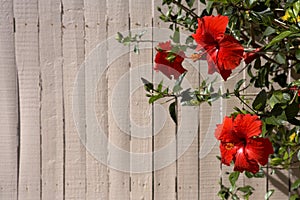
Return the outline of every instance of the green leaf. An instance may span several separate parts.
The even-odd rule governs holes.
[[[299,200],[299,198],[298,194],[295,194],[291,196],[289,200]]]
[[[164,97],[163,96],[162,94],[157,94],[159,95],[155,95],[149,98],[149,104],[153,103],[159,99]]]
[[[272,46],[276,43],[280,42],[282,40],[292,34],[292,31],[286,30],[288,31],[285,31],[281,33],[277,36],[273,38],[271,42],[266,46],[266,50],[267,49]]]
[[[286,115],[285,117],[285,112],[282,112],[282,114],[276,117],[274,116],[269,117],[265,119],[265,123],[267,124],[274,125],[283,125],[287,120]]]
[[[285,64],[286,60],[286,58],[284,54],[280,53],[279,53],[275,56],[275,60],[280,64]]]
[[[271,159],[270,163],[272,166],[276,166],[281,164],[283,160],[281,159],[283,158],[276,157],[272,159]]]
[[[123,38],[124,38],[122,34],[119,32],[117,32],[116,39],[118,42],[122,42]]]
[[[178,79],[177,79],[173,88],[173,93],[181,92],[180,91],[184,88],[181,87],[181,83],[182,83],[184,76],[185,78],[186,73],[184,73],[180,75]]]
[[[264,109],[267,101],[267,94],[265,90],[262,90],[256,97],[252,104],[252,106],[255,110],[260,111]]]
[[[293,5],[293,14],[295,15],[296,19],[298,15],[300,10],[300,1],[296,1]]]
[[[239,90],[242,85],[246,80],[247,79],[242,79],[238,81],[235,86],[235,90]]]
[[[158,84],[157,91],[160,92],[162,91],[163,84],[163,81],[162,81]]]
[[[293,103],[287,106],[285,110],[285,112],[287,119],[291,119],[293,118],[298,114],[299,110],[299,104],[295,102],[293,102]]]
[[[246,186],[237,188],[237,190],[247,194],[248,193],[250,193],[255,189],[249,185]]]
[[[237,179],[238,180],[240,173],[241,172],[236,171],[231,173],[230,172],[229,179],[230,183],[233,189],[235,187],[236,183]]]
[[[297,49],[295,55],[298,60],[300,60],[300,49]]]
[[[276,32],[277,31],[273,28],[269,26],[268,26],[264,32],[263,34],[264,36],[268,36]]]
[[[174,43],[180,43],[180,34],[179,29],[180,28],[176,27],[172,38],[171,36],[171,40],[172,39]]]
[[[206,5],[206,9],[208,13],[210,13],[214,2],[214,0],[208,0]]]
[[[270,190],[265,194],[265,200],[267,200],[273,195],[274,191],[274,189]]]
[[[174,102],[170,104],[169,107],[169,112],[172,119],[177,126],[177,119],[176,106],[176,102]]]
[[[297,180],[292,184],[291,189],[294,190],[298,189],[300,186],[300,179]]]
[[[187,5],[191,8],[193,5],[195,1],[196,0],[186,0]]]

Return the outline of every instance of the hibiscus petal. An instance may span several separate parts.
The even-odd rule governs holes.
[[[217,63],[218,50],[216,49],[212,49],[207,56],[208,68],[208,74],[213,74],[214,72],[218,72],[222,77],[225,81],[226,81],[228,77],[229,77],[232,72],[231,70],[226,70],[221,67],[218,66]]]
[[[248,159],[257,161],[258,162],[262,165],[263,165],[267,164],[269,155],[274,153],[274,151],[272,145],[272,144],[269,139],[265,138],[256,138],[254,139],[248,139],[247,142],[245,149]]]
[[[228,17],[226,16],[219,15],[217,16],[207,16],[203,17],[204,25],[205,30],[217,41],[222,39],[226,30],[226,27],[229,21]]]
[[[165,42],[159,43],[158,46],[161,50],[166,51],[168,51],[172,49],[171,42],[172,41],[167,41]]]
[[[232,70],[236,68],[240,63],[243,58],[244,49],[242,45],[233,37],[229,35],[225,35],[223,39],[219,42],[219,49],[217,59],[217,64],[220,70]]]
[[[233,119],[234,118],[225,116],[222,124],[218,124],[216,129],[215,132],[215,137],[223,142],[229,142],[233,143],[236,142],[236,136],[232,134],[233,130]]]
[[[257,162],[253,160],[249,160],[246,156],[245,153],[245,149],[242,147],[238,149],[236,154],[235,156],[235,160],[234,171],[240,171],[238,172],[248,171],[253,173],[257,173],[259,171],[259,167]]]
[[[257,118],[259,117],[255,115],[245,114],[239,114],[234,120],[234,131],[239,135],[237,136],[246,140],[247,138],[251,138],[254,136],[259,136],[261,133],[262,122]]]
[[[221,158],[221,162],[224,164],[229,166],[234,157],[236,153],[237,149],[234,145],[233,148],[228,148],[228,144],[223,142],[221,142],[220,146]]]
[[[171,79],[173,75],[174,79],[178,79],[181,74],[187,71],[184,67],[183,69],[182,63],[185,57],[184,52],[179,52],[179,53],[175,55],[175,59],[172,61],[167,60],[168,54],[170,54],[166,51],[162,50],[163,51],[158,51],[155,57],[155,61],[156,65],[154,66],[154,70],[162,72],[165,75],[170,79]]]
[[[244,53],[243,58],[244,56],[244,62],[247,64],[251,63],[254,59],[258,58],[259,56],[258,52],[262,49],[260,48],[256,48],[254,51],[250,52]]]

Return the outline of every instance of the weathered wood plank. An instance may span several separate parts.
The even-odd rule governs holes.
[[[85,70],[86,92],[86,122],[87,126],[86,131],[86,145],[89,151],[86,155],[86,172],[87,184],[86,199],[108,199],[108,169],[106,163],[102,160],[100,161],[96,152],[99,147],[98,145],[94,145],[95,139],[99,137],[99,134],[104,134],[101,136],[107,136],[107,124],[108,126],[107,115],[108,104],[107,99],[107,83],[106,72],[100,77],[94,72],[98,71],[88,65]],[[97,55],[98,61],[93,60],[91,53],[100,47],[96,45],[105,46],[103,49],[106,49],[106,40],[107,35],[106,20],[106,13],[107,9],[105,0],[98,1],[98,0],[84,0],[85,38],[85,45],[86,59],[90,59],[92,63],[95,62],[95,66],[99,65],[97,62],[100,62],[102,66],[105,66],[107,57],[106,52],[103,52],[99,55]],[[89,99],[87,92],[88,92],[98,85],[97,91],[90,91],[97,94],[95,99]],[[91,113],[95,113],[98,119],[98,123],[95,123],[92,117]],[[89,107],[95,103],[90,101],[96,101],[96,106],[93,108]],[[97,127],[100,126],[103,132],[99,133]],[[100,145],[105,145],[105,150],[107,145],[100,142]],[[107,156],[104,158],[100,158],[107,160]],[[105,155],[107,155],[106,151]]]
[[[130,166],[130,132],[129,125],[130,127],[129,110],[129,105],[124,103],[120,104],[115,104],[115,98],[122,99],[126,102],[129,98],[130,79],[126,75],[123,80],[122,85],[118,85],[119,81],[124,74],[125,76],[129,69],[129,49],[125,47],[123,56],[118,53],[118,49],[122,51],[122,45],[120,44],[116,45],[116,41],[113,39],[118,32],[127,31],[129,28],[129,21],[128,17],[129,11],[129,1],[119,0],[115,1],[107,1],[107,14],[108,20],[107,24],[108,32],[108,62],[109,66],[107,74],[108,80],[108,123],[109,121],[108,134],[108,164],[110,168],[109,173],[109,200],[130,199],[130,176],[129,172]],[[115,92],[115,88],[119,88]],[[120,149],[121,153],[117,153]]]
[[[1,158],[0,167],[0,199],[5,199],[16,200],[18,197],[18,193],[17,189],[18,185],[18,106],[17,83],[17,73],[15,59],[15,49],[13,15],[13,2],[8,0],[0,1],[0,92],[0,108],[1,112],[0,117],[0,121],[1,129],[0,134],[1,138],[0,147],[0,160]]]
[[[146,98],[144,88],[141,81],[141,77],[151,81],[152,77],[152,43],[144,43],[140,45],[140,54],[138,55],[131,51],[130,58],[131,67],[130,74],[130,109],[131,129],[130,128],[131,135],[131,179],[131,198],[129,199],[136,200],[142,199],[147,200],[152,199],[152,130],[152,106],[148,104],[148,99]],[[138,0],[130,0],[130,27],[132,32],[137,33],[142,32],[143,29],[147,31],[142,39],[152,41],[152,1]],[[140,156],[140,160],[138,155],[138,153]]]
[[[16,61],[18,72],[19,81],[20,125],[20,158],[19,181],[19,198],[32,200],[36,199],[40,199],[41,190],[40,179],[40,171],[41,166],[40,159],[40,128],[41,130],[40,117],[41,79],[40,75],[39,56],[38,19],[38,2],[35,0],[27,0],[23,1],[14,1],[14,10],[16,26],[15,40],[16,44]]]
[[[42,163],[41,175],[42,187],[42,199],[51,199],[56,200],[63,199],[64,195],[64,131],[63,98],[62,65],[63,61],[62,48],[62,23],[61,19],[62,15],[62,6],[60,0],[55,0],[51,1],[45,0],[40,0],[38,5],[39,9],[39,50],[41,73],[41,137],[41,150],[42,155],[41,159]]]
[[[80,138],[74,123],[73,112],[78,111],[81,118],[85,119],[85,102],[81,102],[77,105],[73,106],[73,98],[78,98],[72,96],[74,87],[75,79],[80,65],[84,60],[85,55],[84,40],[84,12],[83,7],[84,5],[82,0],[75,0],[71,1],[67,0],[63,0],[63,17],[62,15],[63,23],[63,55],[64,59],[63,64],[63,84],[64,100],[65,122],[65,195],[65,199],[86,199],[86,150],[84,146],[80,141],[86,138]],[[77,88],[80,95],[85,95],[84,88]],[[84,135],[86,133],[80,133]]]

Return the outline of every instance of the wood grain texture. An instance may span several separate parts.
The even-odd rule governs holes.
[[[129,172],[130,166],[130,131],[129,104],[123,102],[128,102],[129,97],[130,81],[128,74],[129,68],[129,47],[122,47],[122,45],[117,43],[114,39],[117,32],[128,31],[129,29],[129,21],[128,17],[129,13],[129,1],[120,0],[112,1],[107,0],[107,25],[108,41],[107,52],[108,64],[109,64],[107,73],[108,81],[108,140],[109,138],[108,147],[108,164],[110,168],[109,171],[109,200],[130,199],[130,176]],[[115,101],[119,99],[123,99],[122,104],[116,104]],[[120,80],[124,80],[120,86],[119,84]],[[119,52],[119,49],[123,54],[117,52]]]
[[[35,0],[27,0],[23,1],[14,1],[14,11],[16,26],[15,40],[16,44],[16,61],[18,72],[19,82],[20,126],[20,158],[19,181],[19,198],[31,200],[40,199],[41,190],[40,175],[41,170],[40,131],[41,127],[40,120],[40,115],[41,83],[39,59],[38,10],[38,2]]]
[[[63,84],[64,100],[65,122],[65,187],[65,199],[86,199],[86,150],[82,142],[85,143],[85,138],[80,138],[74,123],[73,112],[77,111],[82,119],[85,119],[85,102],[81,102],[77,105],[73,106],[73,98],[78,98],[73,96],[73,92],[75,80],[79,67],[84,60],[85,56],[84,33],[84,18],[83,1],[79,0],[70,1],[68,0],[63,0],[63,14],[62,18],[63,28]],[[84,88],[78,88],[80,96],[85,94]],[[84,131],[82,134],[85,135]]]
[[[91,59],[93,52],[98,50],[99,46],[106,46],[102,49],[107,49],[106,40],[107,35],[106,20],[106,15],[107,9],[105,0],[85,0],[84,3],[85,35],[85,58],[91,62],[85,69],[86,112],[86,145],[88,150],[86,156],[86,199],[108,199],[108,179],[107,156],[107,149],[106,151],[107,144],[103,141],[99,141],[99,145],[94,145],[95,140],[101,135],[106,137],[108,132],[107,127],[108,122],[107,115],[108,106],[107,97],[107,84],[106,71],[99,77],[96,72],[99,67],[99,63],[103,66],[105,66],[107,62],[107,57],[106,52],[99,53],[97,56],[98,60]],[[97,154],[100,145],[105,147],[106,152],[102,152],[101,154],[106,154],[101,162]],[[97,118],[98,120],[96,124],[92,117],[91,113],[96,113]],[[96,97],[92,99],[88,98],[88,93],[90,92],[94,93]],[[97,126],[101,127],[103,132],[99,132]],[[96,91],[91,91],[95,86],[97,87]],[[96,102],[95,107],[90,107]]]
[[[41,162],[42,199],[49,199],[58,200],[64,198],[64,118],[63,95],[63,74],[62,70],[63,65],[62,32],[62,5],[60,0],[55,0],[51,1],[45,0],[40,0],[38,5],[39,9],[39,51],[41,74],[41,124]]]
[[[8,0],[0,2],[0,95],[0,107],[1,111],[0,118],[0,123],[1,127],[0,134],[1,138],[0,147],[0,199],[4,199],[17,200],[18,196],[18,132],[19,134],[18,125],[18,106],[17,83],[17,74],[15,58],[15,49],[13,15],[13,2]]]
[[[159,199],[174,200],[178,198],[177,189],[177,153],[176,149],[177,145],[177,128],[175,124],[172,120],[169,115],[169,106],[171,102],[165,103],[166,99],[155,102],[154,105],[153,115],[154,145],[154,156],[153,160],[154,168],[154,199]],[[167,31],[168,24],[162,22],[159,18],[160,13],[157,11],[157,7],[162,5],[160,1],[154,1],[154,19],[153,23],[154,28],[153,33],[154,47],[158,45],[157,41],[162,42],[169,40],[169,35],[171,31]],[[153,75],[153,81],[156,86],[163,80],[165,86],[171,85],[171,88],[173,83],[169,81],[167,77],[160,72],[154,70]],[[153,56],[155,57],[156,52],[155,50]]]
[[[152,200],[152,146],[152,106],[148,104],[147,98],[145,95],[145,91],[140,77],[150,80],[152,79],[152,44],[148,42],[149,43],[140,44],[140,55],[133,52],[130,53],[130,61],[131,65],[130,74],[130,111],[131,127],[130,131],[131,135],[131,168],[131,188],[130,199],[134,200],[138,200],[142,199],[147,200]],[[147,31],[143,37],[143,40],[152,40],[152,1],[136,0],[130,0],[130,27],[132,32],[137,33],[141,32],[146,29]],[[133,45],[131,47],[132,50]]]

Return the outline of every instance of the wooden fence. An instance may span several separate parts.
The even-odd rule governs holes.
[[[0,0],[0,7],[0,108],[1,112],[0,173],[0,200],[66,199],[91,200],[123,200],[127,199],[142,200],[193,200],[200,199],[207,200],[218,199],[217,195],[220,177],[226,182],[226,172],[232,168],[221,167],[216,157],[220,153],[213,135],[212,122],[221,122],[221,116],[232,111],[231,107],[238,102],[222,102],[213,108],[203,104],[198,107],[182,107],[179,111],[180,122],[177,127],[167,115],[168,103],[152,105],[148,105],[142,85],[137,83],[143,77],[156,82],[161,81],[162,75],[152,71],[154,48],[143,48],[139,56],[129,51],[122,55],[116,50],[129,47],[115,46],[115,40],[110,39],[118,32],[147,28],[146,39],[153,40],[159,30],[151,27],[165,27],[158,18],[159,14],[155,9],[161,2],[156,0]],[[277,172],[266,179],[240,179],[239,186],[250,184],[255,187],[255,193],[251,199],[264,199],[265,191],[276,188],[276,192],[271,199],[276,200],[288,199],[290,183],[300,174],[297,170],[286,173]],[[202,78],[198,72],[206,73],[206,65],[200,63],[199,68],[189,65],[187,79],[190,85],[196,87]],[[98,66],[97,61],[102,66],[107,66],[99,78],[97,68],[84,69],[82,78],[76,79],[85,60],[96,63],[92,64],[85,62],[85,66]],[[96,134],[98,130],[92,114],[94,112],[101,128],[101,137]],[[200,12],[204,8],[197,0],[194,7]],[[93,82],[97,84],[96,91],[91,91]],[[225,84],[229,87],[236,82],[232,80]],[[97,53],[97,48],[99,55],[91,58],[91,52]],[[84,96],[95,93],[95,99]],[[85,123],[76,124],[78,117]],[[224,112],[219,111],[226,108]]]

